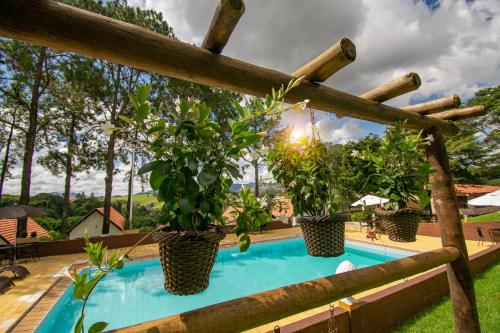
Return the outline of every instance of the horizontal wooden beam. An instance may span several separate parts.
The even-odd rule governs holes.
[[[245,11],[245,6],[243,0],[220,0],[217,6],[208,31],[202,44],[202,48],[218,54],[222,52],[239,20]]]
[[[460,252],[454,247],[446,247],[398,260],[305,282],[252,295],[187,312],[117,330],[115,332],[126,332],[130,333],[147,332],[165,333],[178,332],[241,332],[298,313],[333,302],[339,299],[420,273],[450,262],[460,257]]]
[[[414,112],[425,115],[432,114],[459,107],[461,103],[460,97],[457,95],[453,95],[441,98],[421,103],[407,106],[400,108],[407,111]]]
[[[51,0],[1,0],[0,5],[0,36],[11,38],[60,50],[73,52],[173,77],[256,96],[263,97],[275,88],[288,84],[293,77],[277,71],[261,67],[221,55],[217,55],[205,50],[179,41],[137,26],[99,15]],[[405,126],[409,128],[422,129],[439,126],[445,135],[455,135],[459,128],[451,122],[428,117],[364,99],[326,86],[305,81],[300,86],[292,90],[287,96],[286,101],[292,104],[309,98],[311,107],[324,111],[385,124],[406,120]]]
[[[356,57],[356,49],[354,44],[347,38],[342,38],[342,39],[313,60],[291,74],[293,76],[299,78],[303,76],[309,81],[320,82],[326,81],[329,77],[342,68],[354,61]]]
[[[421,80],[417,73],[412,72],[406,74],[402,76],[364,93],[359,97],[366,99],[378,102],[383,102],[417,89],[421,86]]]
[[[430,115],[430,117],[433,117],[437,119],[448,120],[460,120],[482,116],[487,114],[487,109],[481,105],[469,107],[467,108],[450,110]]]

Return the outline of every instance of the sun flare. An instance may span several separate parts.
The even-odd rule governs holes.
[[[299,127],[294,127],[291,133],[290,138],[290,142],[293,143],[297,143],[303,139],[306,135],[303,129]]]

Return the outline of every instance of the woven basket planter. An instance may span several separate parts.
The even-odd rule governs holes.
[[[152,234],[153,239],[159,243],[160,262],[163,270],[165,279],[164,288],[169,292],[176,295],[188,295],[197,293],[203,291],[208,287],[210,274],[214,264],[218,251],[220,241],[225,237],[225,231],[219,227],[214,227],[210,230],[205,232],[183,232],[171,231],[167,228],[159,229]]]
[[[307,249],[309,255],[313,256],[330,257],[342,255],[344,251],[345,222],[347,219],[347,215],[335,215],[331,216],[315,216],[299,217],[297,220],[302,230]]]
[[[396,210],[387,210],[376,208],[375,212],[379,217],[390,240],[398,242],[412,242],[416,241],[416,234],[420,220],[421,212],[415,209],[407,208]]]

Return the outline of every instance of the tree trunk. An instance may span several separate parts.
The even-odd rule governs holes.
[[[259,165],[258,160],[253,160],[254,174],[255,187],[254,191],[255,197],[258,198],[260,193],[259,184]]]
[[[132,203],[131,200],[133,194],[132,191],[132,184],[133,180],[132,173],[131,171],[128,183],[128,192],[126,208],[126,216],[124,228],[126,230],[130,229],[132,225],[131,216],[130,212]]]
[[[4,158],[2,165],[2,170],[0,176],[0,202],[2,199],[3,191],[3,187],[6,177],[9,166],[10,148],[12,141],[13,134],[14,130],[14,124],[16,120],[16,114],[14,113],[8,137],[6,144],[6,148]]]
[[[109,234],[110,224],[110,215],[111,203],[112,189],[114,166],[115,146],[116,136],[116,132],[113,132],[110,136],[107,149],[106,173],[105,182],[105,190],[103,214],[103,221],[102,234]],[[114,83],[114,89],[113,104],[111,110],[110,120],[113,125],[115,124],[118,107],[118,100],[120,92],[120,88],[119,88],[121,77],[121,65],[117,65],[117,70],[116,77]]]
[[[112,193],[112,187],[114,167],[114,156],[115,140],[116,134],[114,133],[110,135],[108,144],[106,168],[105,187],[104,205],[103,220],[102,234],[109,234],[110,222],[109,218],[110,218],[111,199]]]
[[[76,140],[74,130],[75,132],[75,126],[76,120],[73,114],[71,121],[67,146],[67,152],[65,164],[65,169],[66,173],[65,178],[65,184],[63,201],[63,207],[61,221],[61,232],[67,236],[68,228],[68,220],[70,199],[71,181],[73,173],[73,165],[72,161],[73,151],[74,145]]]
[[[23,166],[21,182],[21,190],[19,204],[29,205],[30,196],[31,174],[34,151],[38,126],[38,114],[40,95],[41,97],[40,89],[43,73],[43,68],[46,58],[47,47],[40,47],[39,56],[34,75],[33,87],[31,93],[31,98],[29,114],[29,126],[26,135],[26,139],[23,160]],[[18,237],[27,231],[27,218],[19,219],[17,225],[17,235]]]
[[[134,141],[132,149],[133,149],[130,175],[128,185],[128,192],[126,210],[126,218],[124,228],[126,230],[131,229],[133,225],[131,210],[132,208],[133,185],[135,169],[136,156],[135,152],[136,146],[136,142],[138,135],[137,130],[135,133]]]

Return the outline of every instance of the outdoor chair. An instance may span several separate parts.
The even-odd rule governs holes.
[[[17,245],[16,250],[16,257],[19,259],[26,259],[24,260],[30,259],[39,258],[38,250],[39,250],[40,243],[36,242],[37,243],[30,243]]]
[[[481,242],[484,246],[484,235],[481,229],[482,228],[476,228],[476,231],[479,238],[478,241],[478,246],[479,246]]]
[[[363,230],[363,227],[366,227],[368,231],[368,229],[372,229],[373,227],[373,223],[370,218],[358,222],[360,226],[360,232],[364,231]]]
[[[1,276],[0,274],[0,293],[4,294],[6,290],[11,289],[9,288],[15,287],[15,285],[11,278],[10,278],[6,276]]]
[[[14,245],[1,245],[0,248],[0,263],[4,262],[2,261],[13,262],[14,260]]]
[[[26,277],[31,274],[30,273],[29,270],[25,267],[21,265],[11,265],[13,266],[8,266],[0,268],[0,273],[9,272],[11,272],[14,276],[14,278],[24,279]]]
[[[489,233],[492,243],[497,244],[495,243],[500,242],[500,229],[493,229],[489,230]]]

